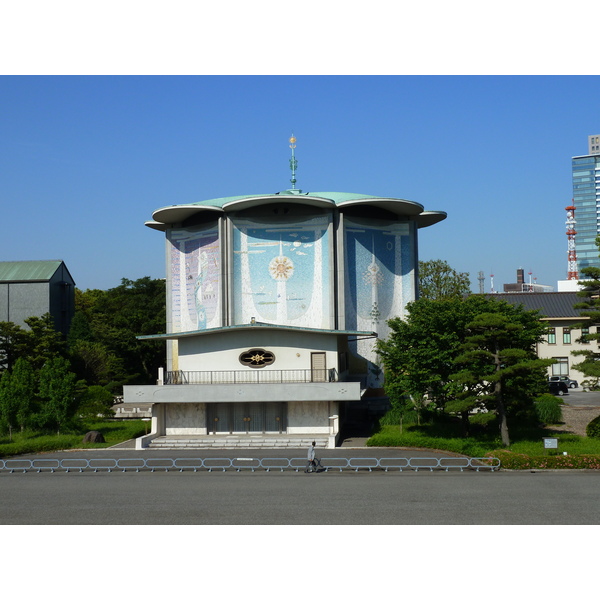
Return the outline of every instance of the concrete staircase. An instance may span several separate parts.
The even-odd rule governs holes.
[[[149,449],[180,450],[205,449],[230,449],[279,448],[284,449],[298,448],[307,449],[315,440],[317,448],[327,448],[328,440],[327,436],[315,436],[279,434],[247,435],[242,434],[238,435],[222,435],[190,436],[175,435],[171,436],[161,436],[152,440],[149,445]]]

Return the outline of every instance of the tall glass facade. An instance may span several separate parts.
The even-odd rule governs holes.
[[[573,187],[573,199],[576,210],[575,214],[577,235],[575,241],[578,265],[579,270],[586,267],[600,267],[599,251],[595,243],[595,239],[600,233],[600,155],[590,155],[572,158]]]

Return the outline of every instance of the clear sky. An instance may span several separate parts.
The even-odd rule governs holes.
[[[496,289],[516,280],[516,269],[522,267],[541,283],[555,286],[567,271],[566,207],[572,196],[570,158],[587,152],[587,134],[600,133],[600,77],[589,76],[240,76],[4,76],[0,78],[0,198],[3,226],[0,241],[0,260],[64,259],[80,289],[114,287],[122,278],[165,277],[164,235],[142,225],[158,207],[225,196],[277,192],[290,187],[288,139],[292,132],[297,136],[297,186],[304,191],[342,191],[405,198],[448,213],[447,221],[420,231],[420,259],[445,259],[456,270],[469,272],[476,292],[478,271],[484,271],[488,292],[492,273]]]

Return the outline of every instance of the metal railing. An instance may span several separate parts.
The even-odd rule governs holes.
[[[326,369],[276,370],[254,369],[231,371],[165,371],[164,385],[187,384],[201,385],[222,384],[256,384],[279,383],[318,383],[338,381],[338,374],[336,368]]]
[[[153,472],[158,471],[209,471],[257,471],[290,470],[298,472],[307,468],[307,458],[266,457],[262,458],[196,458],[192,457],[180,458],[167,458],[155,457],[116,458],[15,459],[0,460],[0,473],[82,472],[145,471]],[[383,458],[367,457],[346,458],[342,457],[324,457],[320,459],[322,471],[382,471],[387,472],[395,470],[400,472],[407,470],[449,471],[451,469],[464,470],[498,470],[501,466],[499,458],[481,457],[440,457],[387,457]]]

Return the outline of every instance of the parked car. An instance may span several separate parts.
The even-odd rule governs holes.
[[[567,376],[551,376],[548,378],[549,382],[563,381],[567,386],[568,387],[573,389],[578,387],[579,385],[577,381],[573,379],[571,379]]]
[[[560,396],[567,395],[569,394],[569,389],[564,381],[549,381],[548,384],[550,393]]]

